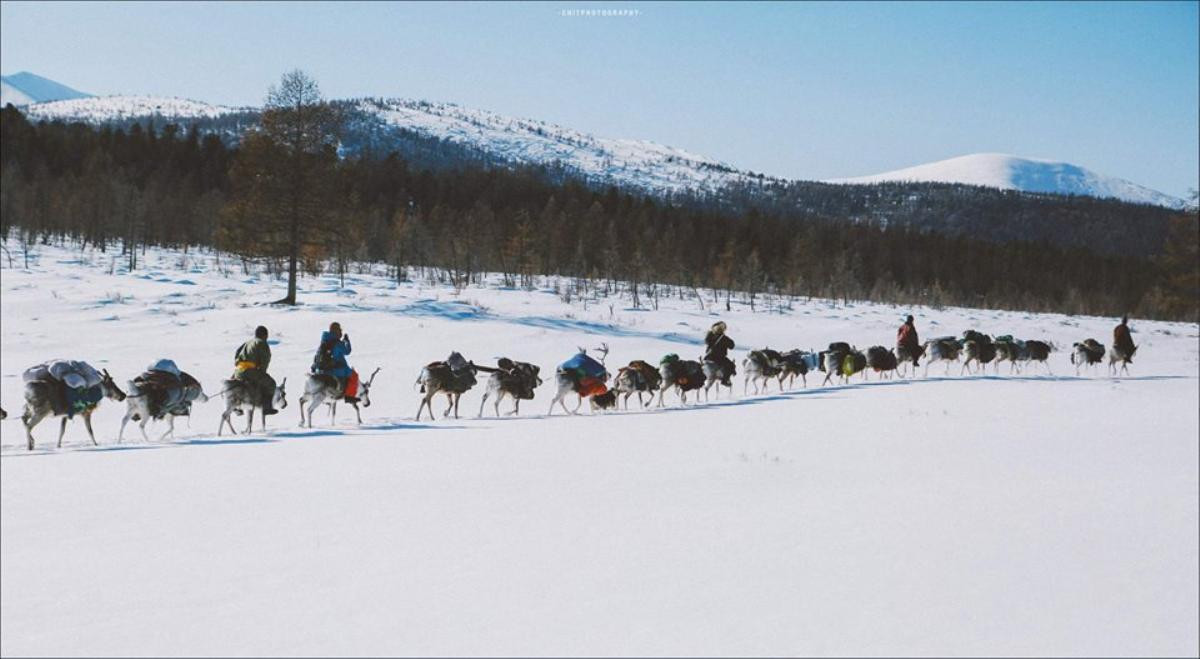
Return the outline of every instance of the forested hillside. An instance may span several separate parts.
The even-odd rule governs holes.
[[[533,285],[536,275],[574,275],[586,285],[633,293],[636,304],[652,304],[656,296],[703,286],[755,303],[805,296],[1117,315],[1126,312],[1164,319],[1197,319],[1197,214],[1092,199],[1043,196],[939,184],[855,186],[799,183],[664,200],[578,181],[568,172],[493,162],[484,154],[447,154],[437,140],[412,135],[408,148],[387,150],[390,139],[325,160],[312,184],[322,190],[298,236],[304,271],[343,270],[355,261],[389,262],[401,278],[414,272],[467,286],[486,272],[503,272],[514,285]],[[58,123],[32,124],[11,105],[0,114],[3,149],[0,194],[4,235],[25,242],[74,240],[123,253],[136,268],[139,249],[147,245],[215,247],[284,267],[280,232],[243,211],[249,201],[263,205],[253,158],[270,156],[269,145],[251,146],[193,126],[129,124],[103,127]]]

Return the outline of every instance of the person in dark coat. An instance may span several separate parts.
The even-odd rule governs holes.
[[[710,361],[721,365],[725,377],[722,382],[727,386],[731,386],[731,377],[736,374],[736,368],[733,361],[728,358],[728,351],[735,347],[735,343],[726,333],[727,325],[722,321],[718,321],[710,329],[705,338],[706,352],[704,356],[704,361]]]
[[[255,332],[255,337],[239,347],[235,354],[235,372],[233,377],[245,383],[258,393],[258,398],[262,403],[263,415],[270,415],[277,413],[273,406],[276,383],[267,371],[271,358],[271,352],[267,342],[268,332],[267,327],[259,326]]]
[[[898,351],[902,350],[913,356],[913,364],[914,368],[919,366],[918,359],[921,354],[921,350],[918,333],[915,327],[914,318],[912,315],[908,315],[904,324],[898,329],[897,338],[897,345]]]
[[[1113,331],[1113,347],[1121,354],[1125,356],[1125,361],[1131,363],[1131,357],[1135,349],[1130,330],[1128,326],[1128,316],[1123,316],[1120,324],[1115,327]]]

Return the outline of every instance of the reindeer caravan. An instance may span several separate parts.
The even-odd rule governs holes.
[[[1040,362],[1051,375],[1048,359],[1056,346],[1042,340],[1018,340],[1009,335],[991,336],[971,329],[960,337],[942,336],[920,343],[912,316],[898,329],[896,347],[871,346],[864,352],[848,342],[832,342],[822,351],[755,349],[743,359],[743,395],[765,393],[773,379],[783,388],[793,386],[798,375],[806,387],[808,372],[825,371],[824,385],[836,378],[847,384],[856,373],[867,379],[872,371],[881,379],[915,374],[921,358],[926,359],[925,372],[934,362],[945,362],[947,376],[953,363],[962,360],[960,374],[985,372],[989,363],[998,374],[1001,362],[1009,361],[1011,373]],[[210,400],[199,381],[168,359],[159,359],[128,383],[128,395],[117,386],[109,374],[81,361],[53,360],[26,370],[24,422],[29,450],[34,447],[33,428],[48,416],[62,416],[58,442],[60,448],[68,420],[81,416],[93,444],[98,446],[91,423],[92,413],[105,398],[127,404],[116,442],[122,442],[127,424],[135,420],[144,440],[149,440],[146,428],[150,421],[162,420],[168,424],[159,441],[173,436],[176,417],[190,417],[194,403]],[[597,350],[599,361],[582,349],[555,369],[555,392],[548,414],[557,406],[573,416],[587,399],[593,412],[628,406],[634,394],[643,409],[658,396],[658,408],[672,389],[686,406],[689,392],[704,390],[706,401],[713,385],[731,390],[736,369],[728,353],[736,347],[724,322],[716,322],[704,336],[705,352],[698,360],[681,359],[677,354],[667,354],[656,365],[637,359],[618,369],[612,380],[605,364],[610,348],[604,343]],[[423,395],[415,419],[420,420],[426,408],[433,419],[432,399],[442,393],[448,400],[443,416],[458,418],[460,398],[477,384],[479,371],[489,374],[478,414],[481,418],[490,399],[496,417],[505,398],[514,401],[508,415],[517,415],[522,400],[531,400],[543,382],[538,365],[501,356],[493,367],[478,365],[454,351],[444,360],[426,364],[415,381]],[[329,406],[330,423],[335,422],[338,402],[352,406],[361,425],[361,409],[371,405],[371,392],[379,367],[364,382],[347,361],[353,347],[338,322],[323,332],[300,398],[301,427],[313,426],[313,412],[322,404]],[[218,395],[226,399],[217,434],[226,428],[237,434],[231,416],[247,415],[245,433],[253,431],[256,410],[265,431],[266,418],[287,407],[286,378],[277,384],[268,371],[272,356],[266,327],[259,326],[254,337],[238,347],[234,355],[235,370]],[[1113,331],[1113,343],[1108,353],[1110,374],[1126,373],[1136,350],[1126,318]],[[1079,375],[1103,361],[1106,346],[1091,338],[1074,344],[1071,359]],[[573,393],[578,400],[570,410],[564,400]]]

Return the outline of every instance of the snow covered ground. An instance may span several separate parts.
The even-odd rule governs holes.
[[[539,363],[546,373],[580,346],[610,345],[609,366],[675,353],[694,358],[704,329],[720,315],[740,347],[820,347],[834,340],[889,345],[907,308],[813,300],[785,314],[700,310],[695,300],[664,300],[660,311],[633,311],[626,302],[569,305],[549,291],[431,288],[368,275],[303,280],[302,306],[288,310],[263,304],[281,295],[282,283],[233,270],[225,277],[210,254],[150,253],[147,267],[127,274],[119,256],[44,247],[30,269],[0,269],[0,402],[11,416],[0,425],[0,651],[3,655],[475,655],[1196,655],[1198,651],[1198,326],[1134,320],[1140,351],[1131,377],[1075,376],[1064,349],[1051,356],[1054,375],[946,376],[937,368],[926,378],[805,388],[735,399],[659,410],[545,418],[550,384],[514,418],[476,420],[481,390],[463,397],[463,418],[414,422],[419,367],[456,349],[481,364],[503,355]],[[125,380],[159,357],[171,357],[215,393],[232,366],[232,352],[261,323],[272,329],[275,377],[287,376],[291,405],[253,436],[215,436],[221,401],[200,405],[172,442],[143,442],[135,429],[116,445],[121,407],[105,401],[94,417],[101,447],[91,447],[81,422],[71,422],[62,450],[54,450],[55,421],[37,427],[38,449],[27,453],[19,420],[23,369],[57,356],[85,359]],[[300,430],[296,396],[323,326],[340,320],[355,344],[351,360],[362,372],[383,366],[362,428],[342,409],[336,426]],[[979,330],[1069,344],[1090,336],[1108,344],[1115,320],[960,309],[914,309],[923,337]]]

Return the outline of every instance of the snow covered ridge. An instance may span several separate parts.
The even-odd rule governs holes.
[[[657,193],[670,193],[688,190],[715,191],[735,182],[762,181],[764,177],[694,153],[645,140],[601,138],[539,120],[512,118],[487,111],[464,108],[455,104],[403,99],[356,99],[348,102],[356,109],[379,119],[384,125],[477,148],[508,162],[539,165],[558,165],[582,177],[607,184],[633,187]],[[153,116],[175,119],[211,119],[233,113],[258,111],[254,108],[215,105],[184,99],[148,96],[111,96],[32,104],[25,109],[31,120],[74,120],[97,124]]]
[[[428,135],[481,148],[510,161],[531,164],[558,163],[581,174],[610,182],[663,192],[677,192],[689,189],[713,191],[732,183],[763,179],[760,175],[736,169],[729,164],[676,148],[642,140],[597,137],[543,121],[508,117],[487,111],[465,108],[455,104],[399,99],[376,100],[362,99],[354,102],[359,109],[378,115],[390,125],[412,130]]]
[[[520,164],[557,166],[588,181],[660,194],[682,193],[686,191],[715,192],[733,184],[785,184],[788,180],[737,169],[727,163],[648,140],[599,137],[543,121],[511,117],[452,104],[406,99],[362,99],[345,101],[350,107],[378,120],[385,128],[405,130],[483,151],[503,161]],[[1035,193],[1088,196],[1175,208],[1182,208],[1184,201],[1123,179],[1106,176],[1073,164],[984,152],[874,175],[830,180],[826,183],[869,184],[884,182],[934,182],[973,185]],[[149,96],[107,96],[29,104],[24,110],[32,120],[75,120],[97,124],[156,116],[173,120],[212,119],[235,113],[257,112],[258,108],[223,106],[185,99]]]
[[[1122,179],[1103,175],[1073,164],[994,153],[981,153],[962,156],[873,175],[829,180],[830,183],[867,184],[886,182],[932,182],[957,183],[1029,192],[1113,198],[1128,202],[1181,208],[1185,201]]]
[[[33,104],[24,109],[30,120],[71,120],[97,124],[136,118],[157,116],[175,119],[210,119],[239,112],[254,111],[254,108],[215,105],[181,98],[137,95],[139,96],[113,96],[73,99]]]

